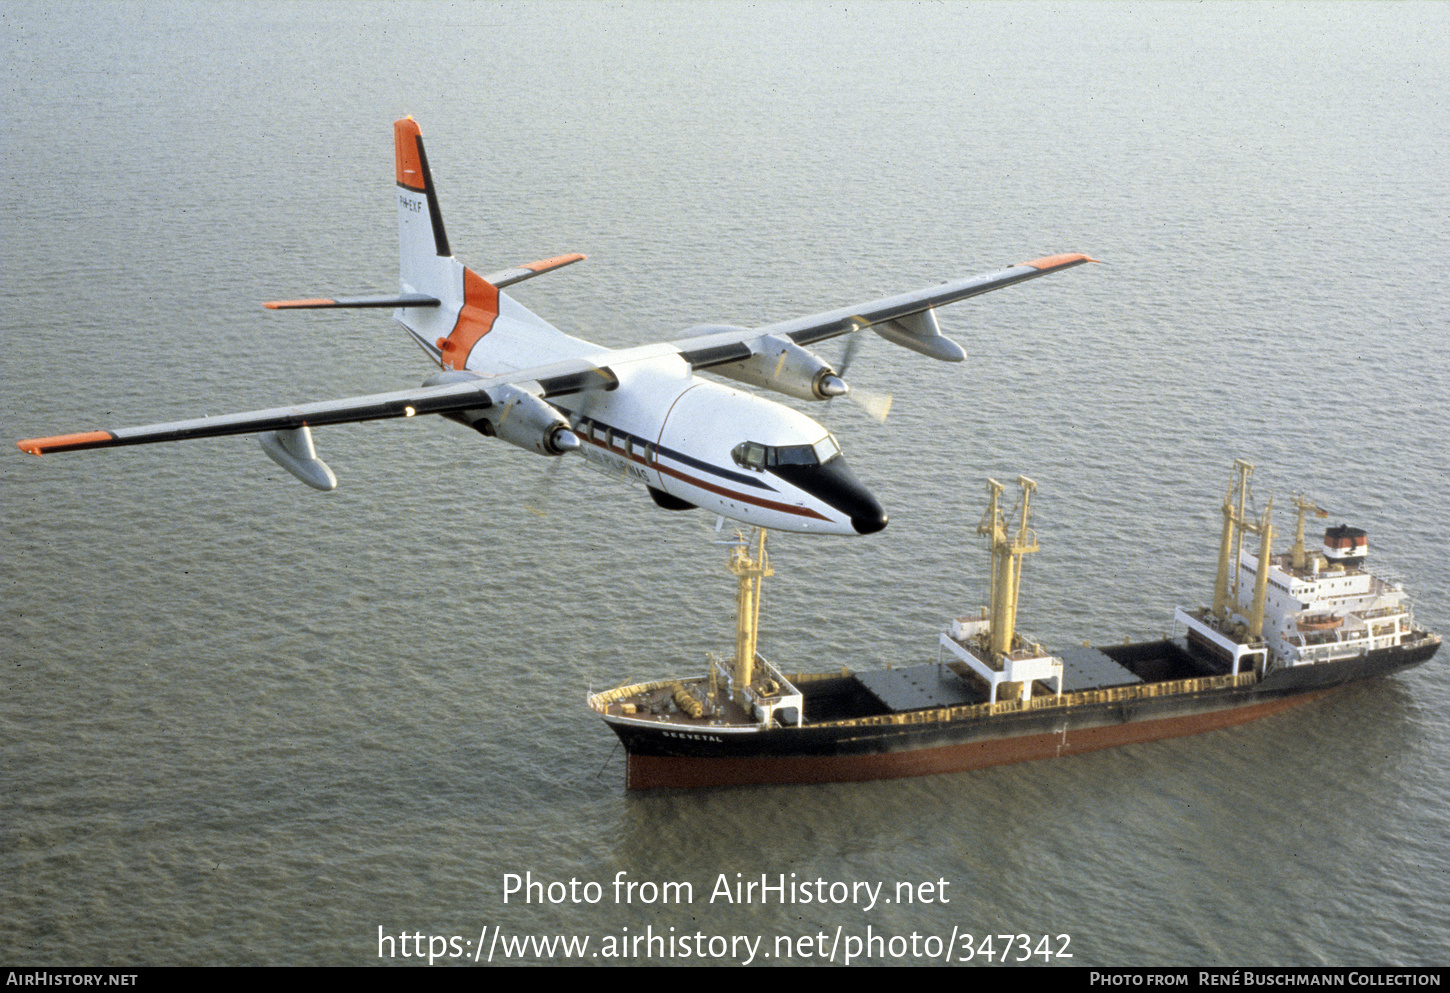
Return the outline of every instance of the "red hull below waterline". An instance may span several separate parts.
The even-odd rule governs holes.
[[[710,758],[632,754],[627,757],[626,787],[635,789],[861,781],[962,772],[999,765],[1068,756],[1125,745],[1196,734],[1242,724],[1315,700],[1331,691],[1323,690],[1201,713],[1025,735],[908,750],[855,755],[754,756]]]

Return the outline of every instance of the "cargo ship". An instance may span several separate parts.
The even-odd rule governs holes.
[[[1306,548],[1306,516],[1328,514],[1300,495],[1296,500],[1297,524],[1291,550],[1273,554],[1272,499],[1261,516],[1253,511],[1250,464],[1236,460],[1223,507],[1223,526],[1212,606],[1176,609],[1170,637],[1155,641],[1070,649],[1053,655],[1015,629],[1022,560],[1039,549],[1029,516],[1035,482],[1019,476],[1016,503],[1005,511],[1004,484],[988,480],[988,507],[978,527],[992,555],[989,604],[974,615],[952,619],[938,637],[936,662],[878,670],[788,674],[756,651],[762,581],[772,574],[763,529],[732,544],[726,566],[738,578],[736,647],[733,659],[712,660],[702,677],[649,681],[589,695],[588,704],[616,732],[626,752],[626,786],[631,789],[867,780],[965,771],[993,765],[1063,756],[1223,728],[1277,713],[1343,686],[1420,665],[1437,653],[1442,637],[1416,626],[1403,584],[1367,571],[1368,535],[1345,524],[1325,530],[1322,548]]]

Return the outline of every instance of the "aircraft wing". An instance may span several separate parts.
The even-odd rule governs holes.
[[[35,455],[78,450],[273,431],[428,414],[444,414],[488,408],[516,397],[520,391],[543,398],[591,389],[613,389],[618,380],[608,370],[571,361],[497,377],[471,378],[412,389],[143,426],[88,431],[16,442],[19,449]]]
[[[1079,253],[1049,256],[1000,270],[829,312],[788,320],[758,328],[719,332],[674,342],[695,368],[706,368],[749,357],[750,351],[745,342],[766,334],[785,337],[801,347],[869,326],[895,343],[945,361],[959,361],[966,355],[957,345],[941,336],[931,309],[1096,260]]]
[[[763,332],[787,336],[798,344],[805,345],[847,333],[863,325],[868,326],[908,317],[935,307],[948,304],[1095,260],[1081,254],[1064,254],[1039,259],[992,273],[970,277],[913,292],[885,298],[858,306],[777,323],[758,329]]]
[[[36,456],[47,453],[272,431],[427,414],[449,414],[514,402],[522,392],[541,399],[593,389],[613,390],[619,381],[610,369],[580,358],[567,360],[487,378],[461,372],[466,378],[392,392],[143,426],[88,431],[19,441],[17,447]],[[869,326],[890,340],[939,359],[958,362],[965,355],[958,345],[941,336],[931,311],[939,306],[1095,260],[1078,253],[1043,258],[1001,270],[859,305],[751,329],[739,328],[721,330],[639,350],[651,354],[676,351],[696,369],[720,366],[752,357],[751,343],[767,335],[788,338],[800,347]],[[284,301],[291,306],[357,306],[356,300]],[[521,269],[543,271],[576,261],[578,256],[564,256]],[[632,349],[616,355],[624,361]]]

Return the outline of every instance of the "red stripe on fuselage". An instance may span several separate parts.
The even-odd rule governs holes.
[[[765,509],[828,522],[829,518],[811,509],[758,498],[710,483],[655,461],[649,461],[621,449],[606,444],[591,437],[581,436],[582,441],[655,471],[678,479],[688,484],[715,494]]]

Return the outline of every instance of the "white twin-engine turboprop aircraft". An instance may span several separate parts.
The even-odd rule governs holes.
[[[778,403],[700,378],[701,370],[805,400],[827,400],[850,389],[829,363],[803,347],[868,327],[888,340],[942,361],[962,361],[964,350],[941,334],[932,308],[1094,260],[1080,254],[1061,254],[849,308],[755,328],[707,326],[690,329],[675,341],[614,350],[568,336],[501,292],[501,288],[585,258],[573,253],[481,277],[455,260],[450,250],[417,123],[410,116],[394,123],[401,276],[398,295],[267,303],[272,308],[385,307],[441,368],[416,389],[153,425],[19,441],[19,448],[33,454],[256,432],[271,459],[312,487],[330,491],[337,479],[314,450],[312,426],[437,413],[540,455],[578,451],[597,468],[643,483],[661,508],[698,508],[751,525],[788,531],[853,535],[879,532],[888,521],[881,505],[851,472],[832,434],[811,418]]]

